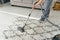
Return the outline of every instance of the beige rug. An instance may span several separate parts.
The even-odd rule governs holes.
[[[23,33],[17,30],[18,27],[23,27],[27,19],[28,18],[21,17],[17,17],[15,21],[14,20],[13,24],[8,26],[10,28],[3,31],[5,32],[3,32],[6,39],[11,40],[45,40],[43,39],[51,40],[51,38],[55,35],[60,33],[60,32],[59,28],[54,26],[48,22],[42,23],[41,24],[38,20],[30,19],[28,21],[26,24],[27,24],[25,27],[25,32],[23,32]]]

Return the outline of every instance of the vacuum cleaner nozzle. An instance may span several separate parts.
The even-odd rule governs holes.
[[[25,31],[23,27],[18,27],[17,29],[22,32],[26,32]]]

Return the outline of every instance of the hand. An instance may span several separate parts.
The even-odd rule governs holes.
[[[32,7],[32,10],[34,10],[34,9],[36,6],[35,7],[36,3],[38,3],[38,0],[37,2],[36,1]]]
[[[32,10],[34,10],[35,6],[34,4],[32,7]]]

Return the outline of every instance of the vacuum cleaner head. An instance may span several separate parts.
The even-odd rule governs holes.
[[[18,27],[17,30],[19,30],[21,32],[25,32],[24,28],[22,27]]]
[[[56,35],[51,39],[54,40],[60,40],[60,34]]]

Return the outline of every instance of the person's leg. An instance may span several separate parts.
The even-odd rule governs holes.
[[[46,18],[48,18],[50,13],[50,7],[45,15]]]
[[[44,10],[42,11],[43,15],[41,17],[41,21],[43,21],[47,18],[48,18],[50,11],[50,6],[52,2],[52,0],[45,0],[44,5]]]

